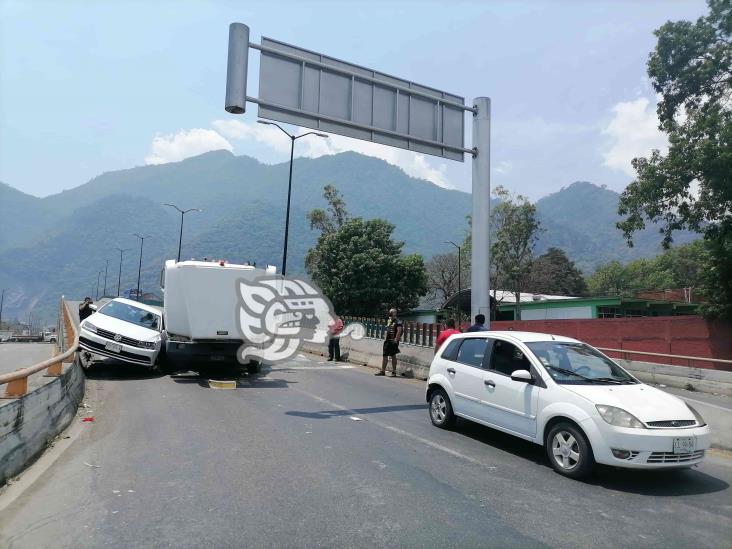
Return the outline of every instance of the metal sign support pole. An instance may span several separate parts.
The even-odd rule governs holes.
[[[474,156],[472,162],[472,231],[471,262],[471,314],[474,318],[479,312],[486,316],[486,328],[490,329],[490,234],[490,108],[490,99],[486,97],[478,97],[473,102],[478,111],[473,114],[472,139],[472,145],[477,152]]]

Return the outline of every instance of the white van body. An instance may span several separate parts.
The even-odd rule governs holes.
[[[276,267],[259,268],[249,265],[241,265],[215,261],[184,261],[166,260],[161,280],[164,297],[164,321],[166,332],[166,355],[172,364],[184,363],[202,367],[235,361],[237,351],[242,342],[237,326],[238,302],[238,287],[236,282],[241,279],[253,280],[258,277],[276,275]]]

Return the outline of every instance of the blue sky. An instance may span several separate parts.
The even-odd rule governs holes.
[[[656,43],[652,31],[668,19],[696,19],[707,11],[702,0],[482,2],[343,1],[339,2],[111,1],[0,1],[0,180],[28,193],[43,196],[78,186],[102,172],[176,160],[221,147],[271,163],[286,161],[290,141],[256,122],[254,105],[244,116],[230,115],[223,110],[228,24],[236,20],[250,25],[253,42],[264,35],[470,98],[485,95],[492,98],[492,182],[536,199],[580,179],[620,190],[633,179],[629,160],[666,143],[655,127],[655,97],[644,72],[647,56]],[[352,149],[379,157],[441,185],[470,191],[470,161],[459,163],[334,136],[329,141],[300,139],[296,155],[316,156]],[[258,52],[251,52],[248,94],[257,95]]]

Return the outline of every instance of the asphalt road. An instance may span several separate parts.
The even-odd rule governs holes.
[[[11,372],[17,369],[33,365],[49,358],[52,356],[52,352],[55,348],[54,344],[44,343],[11,343],[5,342],[0,344],[0,373],[6,373]]]
[[[424,382],[374,377],[371,370],[355,367],[338,368],[300,357],[295,361],[254,378],[241,377],[236,390],[214,390],[194,375],[151,377],[126,366],[104,365],[90,374],[86,412],[96,421],[77,425],[84,429],[77,439],[33,485],[0,514],[0,547],[16,548],[61,547],[503,547],[729,547],[732,536],[732,459],[712,453],[699,469],[663,473],[635,472],[604,468],[586,482],[571,481],[553,472],[539,447],[492,430],[462,422],[452,431],[442,431],[430,425],[424,400]]]
[[[4,373],[8,373],[18,369],[36,364],[50,358],[55,349],[55,345],[47,343],[9,343],[5,342],[0,345],[0,374]],[[43,372],[28,377],[28,389],[32,390],[50,381],[50,378],[43,377]],[[5,387],[0,385],[0,392],[4,393]],[[0,406],[10,401],[0,400]]]

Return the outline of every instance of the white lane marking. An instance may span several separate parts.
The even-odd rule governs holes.
[[[353,369],[357,366],[351,366],[347,365],[341,366],[324,366],[285,366],[277,368],[271,368],[270,371],[276,371],[299,370],[335,370],[344,369],[342,370]]]
[[[488,465],[476,459],[432,441],[390,425],[371,418],[366,420],[375,425],[416,441],[435,449],[441,451],[450,455],[491,470],[495,470],[497,467]],[[308,392],[301,389],[290,386],[289,388],[340,410],[348,412],[351,414],[357,415],[356,411]]]
[[[732,412],[732,408],[729,408],[694,399],[690,398],[680,395],[676,394],[678,397],[691,402],[706,406],[729,412]]]

